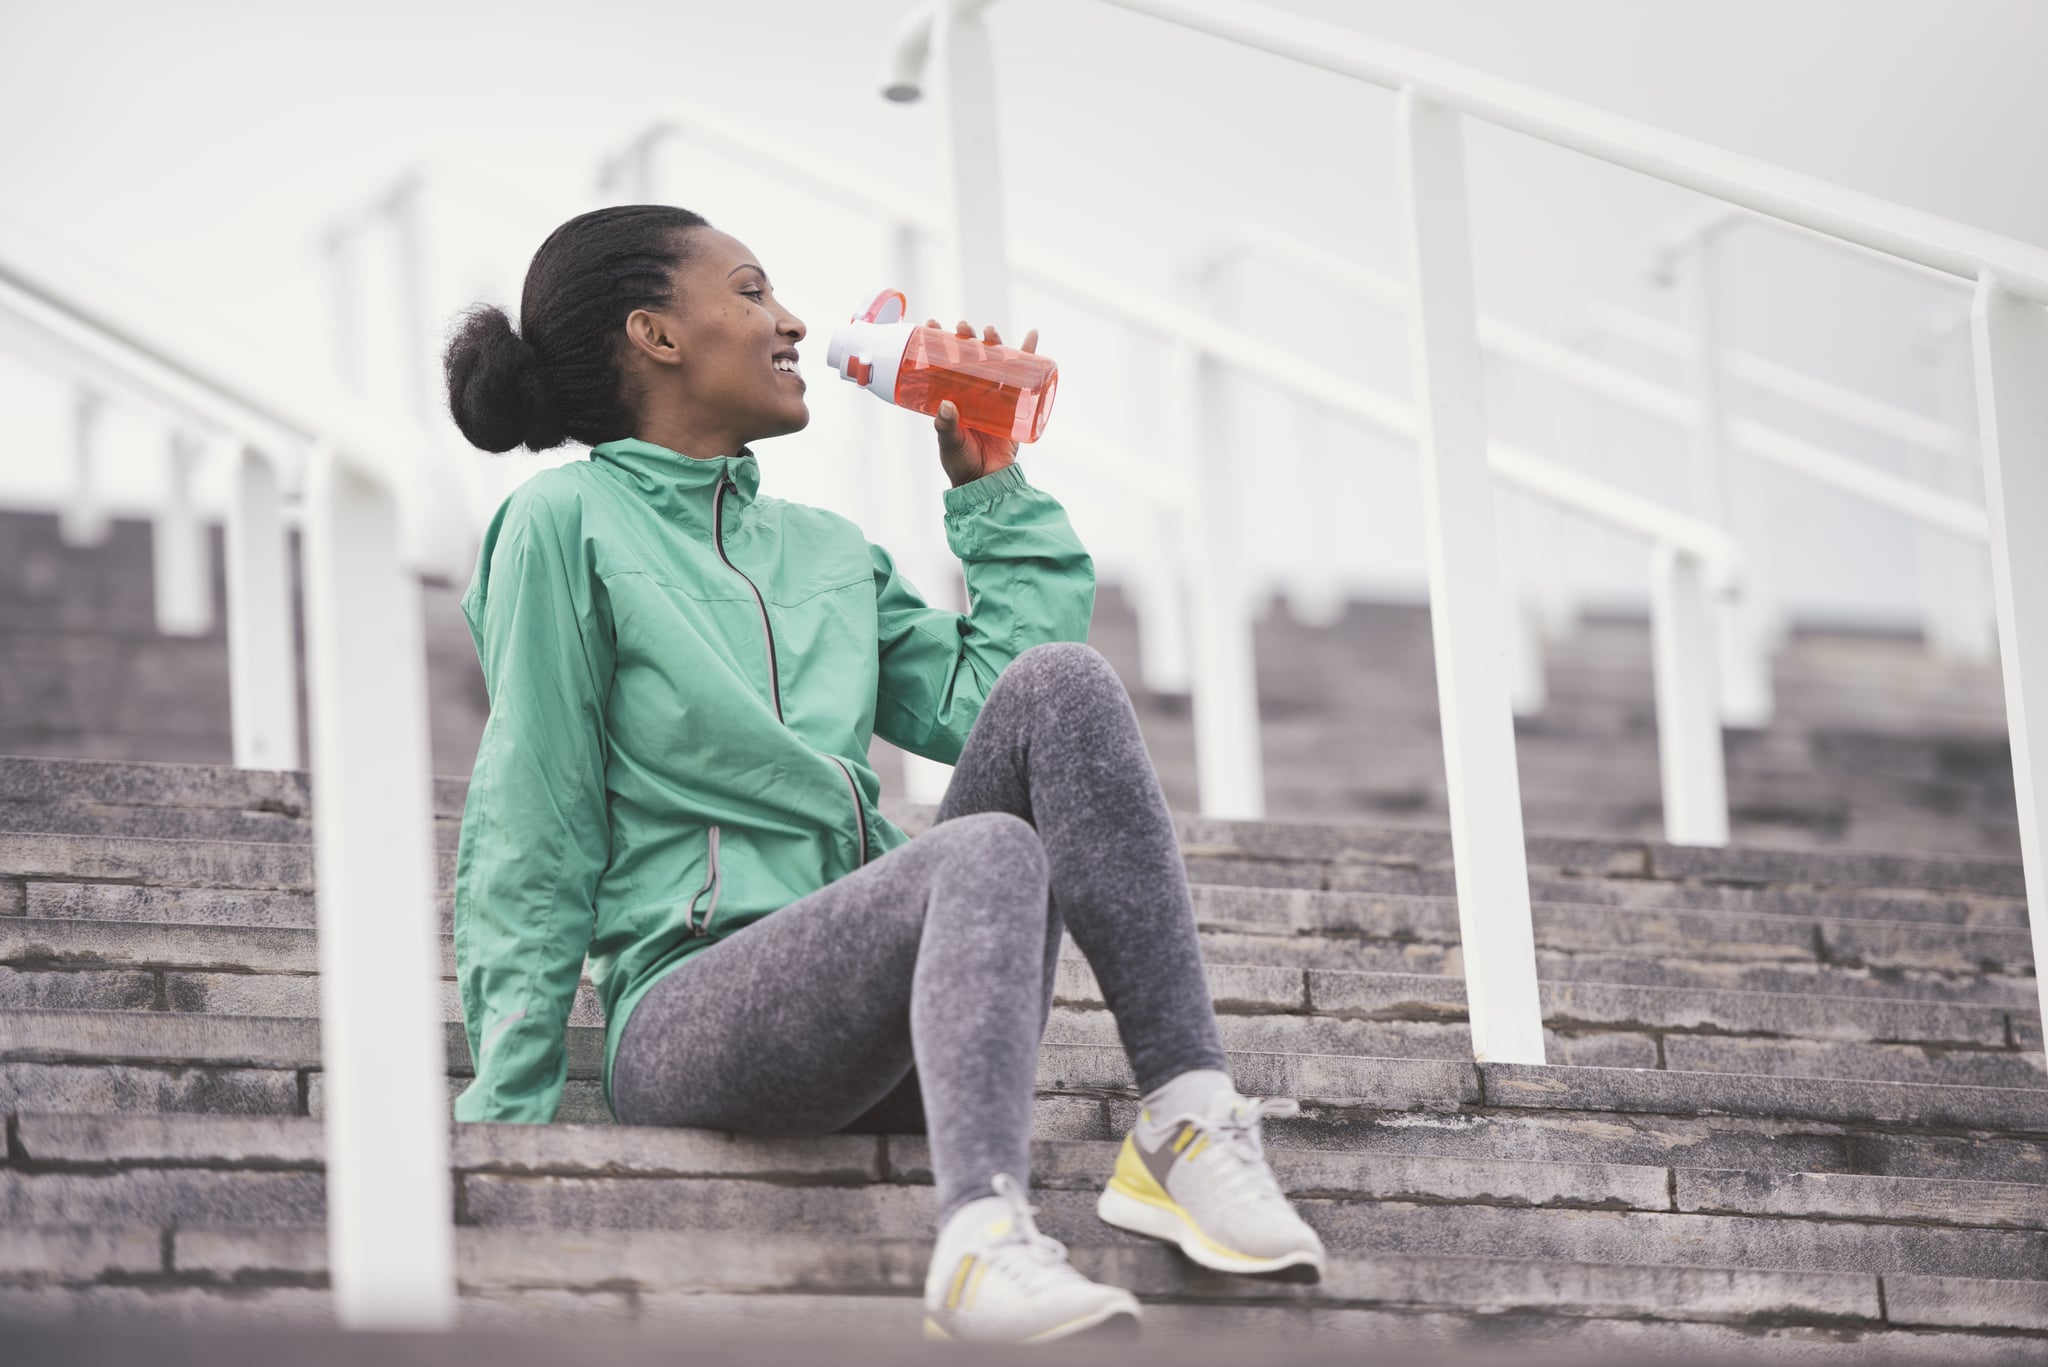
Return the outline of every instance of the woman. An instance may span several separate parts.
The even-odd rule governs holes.
[[[800,430],[809,422],[795,349],[806,333],[743,244],[682,208],[637,204],[583,213],[552,232],[529,265],[518,336],[497,308],[472,309],[445,352],[450,411],[467,439],[489,452],[587,442],[592,457],[538,473],[510,495],[489,524],[464,606],[492,703],[469,788],[457,860],[455,949],[475,1078],[454,1103],[457,1120],[549,1121],[567,1077],[564,1027],[587,955],[606,1018],[604,1098],[618,1122],[774,1133],[929,1131],[939,1229],[926,1289],[928,1335],[1018,1341],[1137,1323],[1136,1299],[1074,1271],[1026,1205],[1036,1064],[1064,925],[1089,960],[1145,1098],[1097,1208],[1107,1221],[1175,1243],[1207,1267],[1316,1279],[1324,1250],[1277,1187],[1260,1149],[1259,1120],[1297,1107],[1237,1095],[1218,1039],[1178,840],[1121,681],[1085,640],[1094,598],[1093,565],[1057,501],[1026,483],[1015,443],[962,428],[949,405],[935,418],[947,538],[965,565],[971,612],[933,608],[847,518],[763,495],[753,441]],[[913,841],[881,814],[867,746],[874,735],[956,767],[933,828]]]

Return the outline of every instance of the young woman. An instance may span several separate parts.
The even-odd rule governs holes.
[[[1140,1308],[1129,1292],[1085,1279],[1034,1225],[1027,1199],[1036,1066],[1064,927],[1091,964],[1145,1099],[1097,1207],[1109,1223],[1170,1241],[1209,1268],[1316,1279],[1324,1248],[1280,1192],[1262,1153],[1258,1123],[1296,1103],[1238,1095],[1219,1042],[1176,833],[1121,680],[1086,640],[1094,596],[1093,566],[1058,502],[1026,481],[1014,443],[962,428],[949,407],[935,418],[945,531],[966,572],[971,612],[930,607],[852,521],[762,494],[754,442],[808,425],[797,347],[807,333],[744,245],[686,209],[642,204],[586,212],[553,231],[530,262],[517,335],[499,309],[471,309],[445,351],[450,411],[467,440],[489,452],[587,442],[592,458],[540,472],[509,496],[488,526],[464,607],[492,704],[470,782],[458,852],[454,934],[461,999],[476,1077],[455,1102],[456,1119],[544,1122],[554,1118],[568,1072],[564,1030],[587,955],[606,1020],[603,1096],[618,1122],[782,1134],[929,1131],[939,1230],[925,1290],[928,1335],[985,1340],[1049,1339],[1096,1327],[1134,1328]],[[913,840],[881,814],[867,747],[875,736],[956,767],[933,828]]]

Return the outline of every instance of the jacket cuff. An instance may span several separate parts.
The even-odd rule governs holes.
[[[985,509],[1012,491],[1028,487],[1021,462],[1013,461],[1010,465],[956,487],[950,487],[943,492],[944,510],[949,515],[963,515]]]

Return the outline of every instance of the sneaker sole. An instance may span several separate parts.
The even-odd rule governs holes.
[[[1124,1305],[1112,1305],[1013,1342],[1036,1343],[1075,1337],[1094,1339],[1135,1339],[1141,1336],[1142,1327],[1139,1318]],[[923,1322],[923,1335],[928,1340],[953,1342],[962,1341],[927,1314]]]
[[[1191,1218],[1177,1206],[1169,1207],[1138,1199],[1110,1185],[1098,1197],[1097,1212],[1100,1219],[1113,1226],[1175,1244],[1193,1262],[1213,1270],[1267,1277],[1276,1280],[1311,1283],[1322,1280],[1323,1258],[1313,1250],[1298,1250],[1266,1259],[1225,1250],[1202,1234]]]

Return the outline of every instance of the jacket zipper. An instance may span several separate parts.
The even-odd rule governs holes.
[[[721,560],[747,583],[756,600],[765,639],[772,702],[778,722],[784,721],[779,696],[779,674],[770,620],[765,607],[765,601],[751,578],[737,568],[726,554],[722,542],[722,506],[724,491],[732,483],[729,474],[723,474],[714,491],[714,546]],[[864,819],[857,786],[847,766],[834,755],[832,761],[839,766],[848,783],[856,820],[860,865],[864,866],[867,854]]]
[[[714,492],[714,543],[721,560],[747,583],[756,600],[766,642],[771,698],[778,721],[783,720],[779,696],[779,675],[769,617],[765,608],[765,601],[753,581],[735,566],[726,555],[722,543],[722,501],[725,490],[731,482],[729,476],[722,476]]]
[[[695,913],[697,903],[708,890],[711,894],[711,899],[705,910],[703,922],[691,929],[691,933],[699,937],[708,935],[715,911],[720,890],[719,867],[719,848],[720,826],[713,824],[708,829],[708,862],[706,882],[693,897],[686,911],[685,921],[688,928]]]

